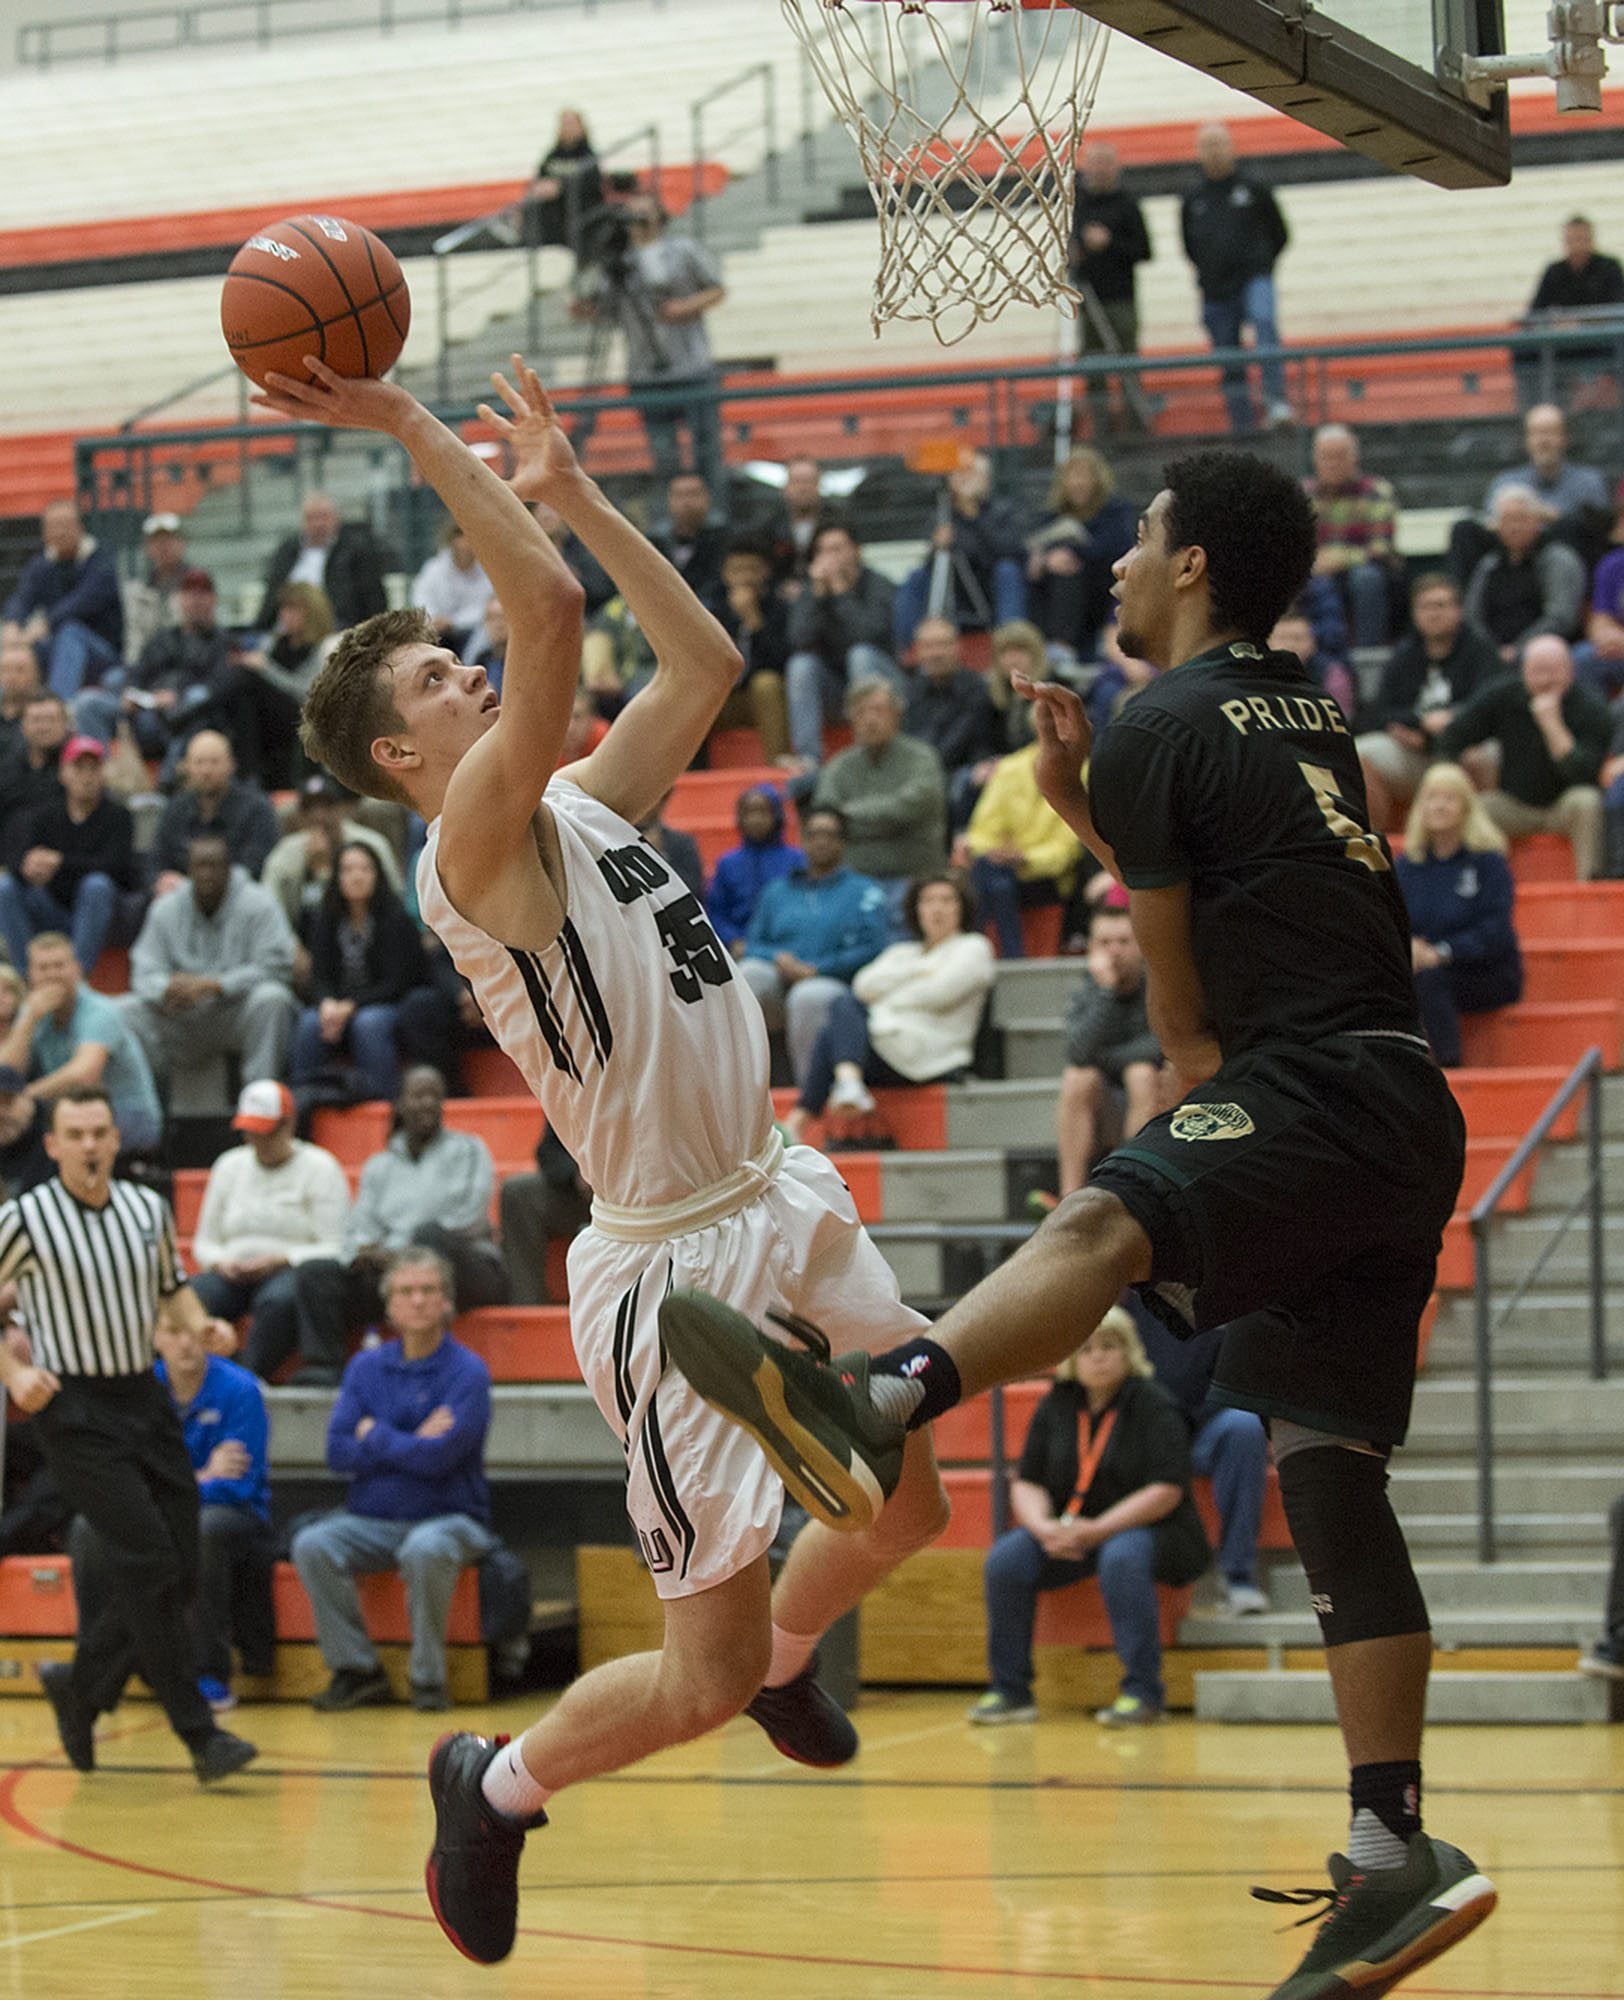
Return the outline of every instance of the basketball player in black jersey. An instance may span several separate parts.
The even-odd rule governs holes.
[[[1055,1366],[1130,1283],[1180,1334],[1224,1327],[1215,1380],[1221,1397],[1268,1420],[1293,1539],[1309,1578],[1352,1772],[1349,1854],[1332,1856],[1328,1915],[1307,1955],[1271,2000],[1378,1994],[1471,1931],[1494,1908],[1495,1890],[1463,1854],[1421,1831],[1419,1744],[1431,1649],[1425,1605],[1387,1495],[1386,1462],[1408,1427],[1420,1319],[1463,1171],[1463,1120],[1423,1038],[1412,994],[1408,923],[1384,843],[1370,831],[1355,744],[1339,709],[1265,636],[1308,579],[1316,545],[1312,511],[1296,482],[1255,456],[1220,451],[1176,462],[1116,570],[1122,648],[1162,668],[1093,745],[1080,703],[1055,685],[1029,685],[1040,735],[1039,782],[1048,801],[1126,887],[1147,970],[1150,1022],[1180,1082],[1179,1104],[1112,1153],[1019,1252],[916,1341],[874,1358],[791,1351],[702,1294],[674,1294],[661,1318],[671,1356],[701,1393],[752,1431],[805,1504],[832,1485],[861,1520],[866,1490],[888,1490],[905,1433],[987,1387]]]

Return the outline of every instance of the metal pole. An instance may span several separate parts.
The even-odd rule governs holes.
[[[437,394],[443,402],[450,398],[449,314],[449,279],[445,254],[436,257],[437,316],[438,322],[438,351],[436,367]]]
[[[1475,1318],[1477,1421],[1477,1475],[1479,1522],[1478,1543],[1479,1561],[1488,1565],[1496,1560],[1493,1491],[1493,1435],[1491,1346],[1492,1324],[1488,1219],[1474,1226],[1475,1269]]]
[[[779,197],[779,155],[775,73],[771,64],[764,63],[761,68],[764,90],[764,110],[767,146],[766,169],[766,189],[769,202],[776,205]]]
[[[707,233],[703,196],[703,100],[696,100],[690,109],[691,129],[691,206],[696,234],[703,243]]]
[[[995,1536],[1002,1536],[1009,1527],[1009,1506],[1004,1395],[1001,1387],[996,1386],[989,1391],[989,1468],[990,1472],[992,1527]]]
[[[1589,1079],[1587,1138],[1589,1184],[1591,1373],[1594,1380],[1606,1380],[1608,1372],[1607,1340],[1606,1335],[1605,1208],[1603,1174],[1602,1098],[1600,1064],[1593,1051],[1594,1064]]]
[[[533,228],[527,227],[525,260],[526,278],[526,332],[527,352],[539,362],[540,352],[539,225]]]

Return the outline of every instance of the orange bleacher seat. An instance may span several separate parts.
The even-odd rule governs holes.
[[[1490,1012],[1462,1016],[1462,1044],[1467,1063],[1475,1067],[1559,1065],[1570,1070],[1592,1045],[1600,1048],[1605,1069],[1615,1071],[1620,1064],[1624,1009],[1619,998],[1590,1001],[1526,1002]]]
[[[1560,1066],[1529,1068],[1480,1069],[1464,1068],[1449,1072],[1449,1083],[1464,1115],[1469,1139],[1519,1139],[1530,1129],[1563,1082],[1567,1072]],[[1578,1129],[1578,1103],[1570,1104],[1553,1127],[1552,1138],[1572,1138]]]
[[[1572,884],[1576,878],[1572,846],[1565,835],[1542,833],[1522,837],[1511,842],[1510,863],[1513,876],[1518,885],[1554,884]]]
[[[1280,1492],[1277,1472],[1272,1463],[1268,1467],[1258,1546],[1266,1552],[1290,1551],[1293,1545]],[[1217,1507],[1210,1479],[1197,1477],[1192,1483],[1192,1493],[1214,1552],[1218,1549],[1221,1529]]]
[[[91,973],[89,983],[95,991],[108,995],[120,995],[129,992],[129,954],[127,948],[119,946],[109,946],[102,951]]]
[[[1459,1200],[1460,1207],[1469,1209],[1487,1190],[1515,1149],[1516,1141],[1508,1137],[1491,1139],[1467,1139],[1465,1169]],[[1501,1207],[1508,1212],[1523,1213],[1528,1206],[1538,1160],[1531,1162],[1520,1172],[1507,1190]]]
[[[1110,1650],[1114,1643],[1101,1589],[1096,1579],[1089,1579],[1040,1595],[1034,1629],[1034,1644]],[[1192,1586],[1157,1585],[1161,1645],[1171,1648],[1175,1643],[1180,1625],[1189,1612],[1194,1593]]]
[[[8,1637],[68,1637],[76,1632],[76,1610],[69,1560],[65,1555],[36,1555],[0,1558],[0,1633]]]
[[[1523,950],[1525,976],[1523,1001],[1541,1003],[1605,1000],[1618,1001],[1624,994],[1624,936],[1614,937],[1525,942]]]
[[[357,1578],[361,1608],[368,1635],[375,1643],[409,1643],[411,1636],[403,1583],[397,1571],[362,1575]],[[293,1563],[284,1561],[276,1563],[272,1582],[277,1639],[290,1642],[315,1640],[314,1613]],[[461,1572],[452,1598],[446,1638],[453,1645],[476,1645],[481,1642],[477,1569],[471,1565]]]
[[[485,1360],[495,1382],[578,1382],[582,1378],[570,1334],[569,1313],[564,1306],[541,1307],[489,1307],[462,1314],[456,1323],[455,1336]]]
[[[474,1133],[485,1140],[501,1173],[531,1169],[543,1122],[540,1106],[527,1096],[452,1098],[445,1104],[445,1121],[452,1129]],[[318,1110],[312,1123],[312,1138],[347,1166],[360,1166],[385,1146],[391,1129],[392,1106],[379,1100],[340,1109]]]
[[[1624,881],[1579,882],[1541,882],[1520,883],[1516,896],[1515,921],[1519,938],[1525,943],[1624,938]]]
[[[474,1098],[509,1098],[526,1094],[528,1088],[521,1071],[508,1055],[498,1047],[470,1049],[464,1053],[462,1059],[463,1080],[469,1095]]]
[[[1437,1270],[1436,1283],[1439,1291],[1468,1291],[1474,1288],[1475,1276],[1475,1249],[1467,1211],[1458,1211],[1446,1225]]]
[[[893,1137],[898,1150],[919,1151],[943,1150],[946,1146],[947,1103],[945,1086],[927,1083],[910,1089],[895,1088],[875,1090],[877,1114]],[[797,1101],[798,1093],[794,1088],[780,1088],[771,1092],[776,1117],[783,1118]],[[815,1121],[808,1134],[812,1143],[818,1143],[822,1128]]]
[[[1436,1323],[1440,1303],[1438,1295],[1434,1292],[1423,1311],[1419,1327],[1417,1368],[1424,1368],[1431,1339]]]

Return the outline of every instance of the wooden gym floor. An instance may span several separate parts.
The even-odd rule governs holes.
[[[849,1773],[822,1778],[779,1760],[750,1723],[564,1797],[525,1855],[519,1947],[504,1967],[488,1972],[460,1960],[433,1926],[420,1886],[429,1819],[421,1771],[440,1718],[374,1711],[330,1719],[288,1706],[241,1711],[240,1726],[262,1746],[260,1764],[219,1793],[200,1793],[152,1707],[131,1704],[107,1727],[94,1777],[64,1767],[42,1701],[0,1702],[0,2000],[435,2000],[458,1995],[599,2000],[976,2000],[999,1995],[1262,1996],[1294,1961],[1313,1931],[1276,1932],[1285,1912],[1249,1900],[1248,1884],[1314,1885],[1342,1823],[1337,1743],[1329,1730],[1197,1726],[1188,1719],[1116,1736],[1073,1714],[1029,1728],[971,1731],[961,1696],[868,1696],[859,1714],[866,1748]],[[1624,1731],[1459,1729],[1434,1732],[1428,1767],[1429,1824],[1470,1851],[1501,1886],[1502,1908],[1486,1927],[1401,1990],[1465,2000],[1624,2000]],[[513,1705],[463,1712],[457,1720],[513,1729],[532,1711]]]

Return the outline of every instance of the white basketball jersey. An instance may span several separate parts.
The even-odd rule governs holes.
[[[430,827],[417,875],[420,909],[465,977],[498,1044],[514,1060],[595,1194],[618,1207],[643,1208],[681,1202],[735,1173],[766,1146],[772,1126],[767,1035],[758,1003],[708,922],[702,905],[632,825],[570,781],[554,778],[544,794],[557,828],[566,882],[566,917],[558,938],[543,952],[509,948],[463,917],[452,906],[437,875],[438,819]]]

